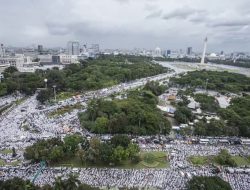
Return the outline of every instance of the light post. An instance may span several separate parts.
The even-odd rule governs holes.
[[[51,86],[53,87],[54,93],[54,99],[56,103],[56,85]]]
[[[49,81],[45,78],[44,80],[45,86],[46,90],[47,88],[47,81]]]

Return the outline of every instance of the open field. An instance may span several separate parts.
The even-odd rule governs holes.
[[[80,104],[76,104],[74,105],[66,106],[58,109],[54,111],[49,113],[49,117],[54,117],[65,114],[65,113],[69,113],[75,109],[81,109],[84,107]]]
[[[111,168],[130,169],[136,169],[155,168],[165,168],[169,167],[169,164],[166,158],[167,158],[167,156],[165,152],[159,152],[161,151],[157,152],[141,152],[140,155],[141,161],[137,163],[133,163],[129,160],[124,161],[120,163],[118,164],[120,165],[110,165],[102,163],[97,163],[93,164],[89,163],[82,163],[80,159],[75,157],[73,158],[62,161],[55,165],[51,165],[57,167],[62,166],[73,167],[82,168],[80,167],[107,168]],[[145,158],[150,156],[149,155],[152,156],[150,159]]]
[[[213,164],[218,164],[218,163],[214,161],[214,157],[212,156],[192,156],[188,158],[188,161],[194,165],[199,166]],[[246,158],[239,156],[232,156],[232,158],[235,162],[238,168],[239,167],[247,165],[250,165],[250,160],[249,160]]]

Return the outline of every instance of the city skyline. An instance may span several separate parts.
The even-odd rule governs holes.
[[[135,1],[127,0],[81,1],[77,0],[73,1],[57,0],[52,2],[47,0],[41,1],[24,0],[21,2],[14,0],[6,1],[0,0],[1,4],[0,11],[1,28],[0,35],[1,43],[7,44],[13,46],[27,46],[31,44],[42,44],[46,47],[65,47],[68,40],[90,43],[91,44],[99,43],[102,48],[117,48],[132,49],[136,47],[141,48],[152,49],[158,46],[164,49],[177,49],[191,47],[195,50],[202,51],[203,47],[202,42],[206,35],[210,39],[208,45],[208,52],[221,51],[249,51],[250,47],[249,29],[250,17],[249,2],[245,0],[229,2],[225,0],[218,2],[214,0],[207,1],[189,0],[185,0],[181,2],[157,0],[141,0]]]

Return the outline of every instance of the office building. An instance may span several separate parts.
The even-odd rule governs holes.
[[[0,57],[5,57],[5,49],[3,44],[1,44],[0,51]]]
[[[38,45],[38,54],[43,54],[43,46],[42,45]]]
[[[79,55],[80,53],[80,47],[79,42],[74,41],[70,41],[69,43],[68,41],[67,48],[68,52],[67,50],[68,54],[69,55]]]
[[[192,53],[192,47],[188,47],[187,50],[187,55],[191,55]]]
[[[166,57],[169,57],[171,54],[171,50],[167,50],[166,53]]]

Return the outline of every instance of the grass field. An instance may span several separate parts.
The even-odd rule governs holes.
[[[64,160],[59,163],[52,166],[59,167],[57,166],[72,167],[85,167],[108,168],[112,168],[131,169],[136,169],[155,168],[165,168],[169,167],[169,163],[166,159],[167,156],[165,152],[159,152],[161,151],[157,152],[141,152],[140,154],[141,160],[139,163],[135,164],[128,160],[122,162],[118,165],[109,165],[101,163],[92,164],[88,163],[86,163],[82,164],[79,158],[75,157],[69,160]],[[150,162],[145,158],[147,154],[152,154],[153,156],[152,160]]]
[[[4,160],[0,159],[0,166],[6,166],[7,165],[16,166],[21,162],[19,161],[15,161],[10,163],[6,163]]]
[[[57,101],[61,101],[72,97],[75,95],[76,95],[76,93],[70,92],[62,92],[58,94],[57,93],[56,99],[57,97]]]
[[[5,150],[0,150],[0,153],[3,154],[11,154],[12,152],[12,150],[8,149],[3,149]]]
[[[209,158],[208,157],[196,156],[192,156],[188,158],[188,161],[192,163],[194,165],[205,165],[209,164]]]
[[[50,112],[49,115],[50,118],[65,114],[65,113],[69,113],[75,109],[82,109],[83,107],[81,104],[77,103],[77,104],[70,106],[66,106],[56,110],[57,111]]]
[[[194,165],[200,166],[204,165],[213,164],[219,164],[215,162],[212,156],[208,157],[210,156],[192,156],[188,158],[188,161]],[[232,158],[236,163],[236,164],[238,167],[246,165],[249,165],[250,167],[250,160],[246,158],[239,156],[232,156]]]
[[[240,156],[234,156],[233,159],[236,163],[238,167],[239,166],[250,165],[250,160]]]

